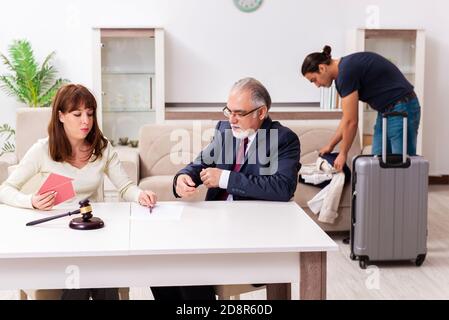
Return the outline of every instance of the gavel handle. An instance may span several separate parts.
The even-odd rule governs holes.
[[[45,218],[32,221],[27,223],[26,226],[30,226],[42,223],[48,221],[63,217],[72,215],[80,213],[80,211],[79,209],[74,211],[65,213],[50,217]]]

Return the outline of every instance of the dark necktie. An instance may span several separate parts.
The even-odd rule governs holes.
[[[248,138],[245,138],[240,144],[239,149],[236,156],[236,162],[234,163],[232,171],[237,172],[239,172],[244,162],[245,154],[248,142]]]
[[[248,138],[244,138],[240,143],[240,145],[236,156],[236,160],[232,168],[232,171],[237,172],[239,172],[244,162],[246,150],[248,142]],[[222,188],[222,192],[220,193],[218,198],[221,200],[227,200],[227,199],[229,195],[227,191],[223,189]]]

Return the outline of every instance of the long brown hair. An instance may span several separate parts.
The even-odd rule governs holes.
[[[90,146],[94,156],[92,161],[102,157],[102,153],[107,145],[107,140],[103,135],[98,125],[96,113],[97,105],[95,98],[91,92],[84,86],[77,84],[69,84],[60,88],[57,92],[52,103],[52,116],[48,127],[49,141],[49,152],[52,159],[58,162],[64,162],[72,159],[72,148],[64,129],[63,124],[59,119],[59,111],[65,114],[76,110],[82,106],[93,111],[93,126],[89,133],[85,139]]]

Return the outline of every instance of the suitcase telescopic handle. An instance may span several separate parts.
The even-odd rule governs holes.
[[[407,116],[408,116],[406,112],[387,112],[382,114],[383,120],[382,118],[383,123],[382,128],[382,159],[383,163],[387,164],[387,118],[391,117],[398,116],[403,118],[403,147],[402,160],[403,164],[405,164],[407,160]]]

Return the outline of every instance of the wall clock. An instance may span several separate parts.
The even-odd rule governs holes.
[[[233,0],[234,3],[237,8],[243,12],[252,12],[258,9],[261,5],[263,1],[264,0]]]

